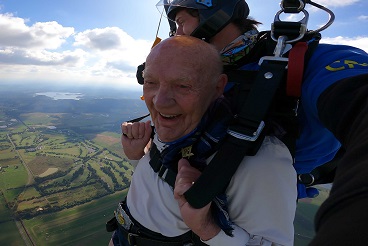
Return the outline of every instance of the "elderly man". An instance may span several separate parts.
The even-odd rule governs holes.
[[[316,196],[316,190],[307,186],[328,181],[334,176],[332,189],[328,198],[322,205],[315,218],[316,235],[310,245],[366,245],[368,238],[366,223],[368,219],[368,213],[363,212],[368,205],[368,146],[368,85],[368,55],[365,51],[349,46],[317,43],[320,38],[318,34],[323,28],[313,31],[309,27],[299,45],[294,38],[303,33],[301,26],[302,22],[276,21],[280,13],[276,14],[272,32],[257,32],[257,22],[248,17],[250,10],[246,0],[218,0],[214,1],[188,0],[166,1],[167,16],[176,23],[178,35],[190,35],[207,41],[217,47],[223,57],[224,65],[228,66],[228,74],[239,75],[240,79],[229,77],[228,86],[234,82],[242,82],[252,78],[246,75],[254,71],[259,71],[257,75],[263,75],[270,63],[262,62],[262,58],[279,54],[270,44],[277,45],[271,37],[278,39],[278,48],[284,35],[294,47],[282,57],[288,57],[288,81],[298,81],[292,74],[304,66],[295,59],[301,57],[299,48],[307,44],[308,49],[303,72],[298,72],[302,83],[299,88],[291,86],[281,86],[281,92],[287,92],[290,96],[300,98],[294,106],[283,104],[285,97],[275,98],[271,103],[276,106],[268,112],[275,116],[277,125],[282,127],[283,133],[290,133],[291,139],[280,136],[294,154],[294,166],[299,177],[298,188],[298,198]],[[290,13],[306,4],[316,5],[311,1],[282,0],[280,4],[283,12]],[[287,116],[286,121],[277,117],[286,112],[297,113],[294,125],[292,118]],[[259,105],[269,97],[260,95]],[[239,90],[236,83],[229,91]],[[331,21],[323,27],[329,27]],[[271,73],[276,74],[276,68]]]
[[[147,58],[144,73],[143,95],[154,125],[155,133],[150,150],[146,154],[142,151],[150,139],[152,129],[149,122],[130,124],[125,122],[122,126],[123,135],[122,142],[125,153],[131,159],[140,159],[137,164],[126,200],[120,204],[115,214],[118,226],[114,234],[113,239],[115,245],[269,245],[293,245],[293,222],[296,205],[296,174],[292,164],[292,157],[286,146],[275,137],[266,136],[256,156],[246,156],[225,191],[206,206],[200,209],[195,209],[188,203],[183,195],[197,180],[217,149],[206,146],[206,139],[213,139],[220,144],[226,134],[227,119],[232,118],[227,102],[222,95],[228,77],[222,73],[222,63],[217,50],[211,45],[199,39],[188,36],[176,36],[163,41],[153,48]],[[167,179],[174,172],[173,180]],[[228,163],[223,163],[225,169]]]

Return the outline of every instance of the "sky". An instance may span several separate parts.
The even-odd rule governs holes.
[[[155,6],[158,0],[47,0],[0,0],[0,89],[2,83],[17,82],[63,84],[112,85],[135,90],[141,90],[141,86],[136,82],[135,75],[137,66],[145,61],[157,34],[162,40],[168,37],[169,30],[167,19],[163,18],[158,30],[161,14]],[[326,43],[347,44],[361,48],[368,52],[368,0],[313,0],[330,9],[335,13],[336,18],[333,24],[326,30],[322,32],[322,42]],[[276,14],[280,9],[280,1],[274,0],[248,0],[251,17],[263,23],[259,30],[269,30]],[[327,23],[328,15],[322,11],[308,5],[305,9],[309,12],[308,30],[315,30]],[[296,21],[302,19],[304,15],[287,15],[283,14],[279,17],[283,20],[292,20]]]

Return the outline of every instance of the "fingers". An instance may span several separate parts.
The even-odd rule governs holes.
[[[148,139],[151,134],[152,130],[150,125],[150,121],[146,121],[148,122],[133,122],[135,123],[128,122],[124,122],[121,126],[122,132],[127,138],[132,139],[141,139],[148,136]]]
[[[121,126],[122,133],[121,142],[124,152],[128,159],[135,160],[139,160],[144,156],[147,151],[147,147],[150,140],[152,129],[150,120],[146,122],[138,122],[132,123],[124,122]]]
[[[197,180],[197,179],[201,174],[201,172],[196,168],[190,165],[190,162],[186,159],[183,158],[179,160],[178,165],[178,174],[179,178],[185,178],[192,181],[193,182]]]
[[[152,132],[151,121],[147,121],[146,123],[145,121],[145,130],[143,138],[148,139],[151,137]]]
[[[191,167],[189,161],[186,159],[183,158],[179,160],[178,165],[178,174],[180,173],[183,168],[187,168]]]
[[[180,159],[178,163],[178,173],[176,178],[174,191],[174,195],[176,199],[180,199],[187,190],[191,187],[201,174],[201,172],[197,169],[191,166],[188,160],[184,159]]]

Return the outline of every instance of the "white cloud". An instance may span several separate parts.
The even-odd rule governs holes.
[[[74,46],[89,50],[89,54],[95,56],[93,57],[99,61],[95,63],[93,67],[94,74],[104,75],[117,78],[121,76],[126,76],[130,78],[135,78],[136,68],[139,64],[143,63],[151,47],[151,42],[143,40],[136,40],[119,28],[115,27],[106,27],[108,28],[87,30],[76,35]]]
[[[76,42],[73,44],[76,46],[83,46],[87,47],[91,49],[104,50],[118,49],[122,44],[122,40],[128,40],[131,42],[133,39],[126,33],[120,29],[116,27],[107,27],[109,28],[88,30],[77,34],[75,37]]]
[[[50,22],[43,22],[45,23],[38,22],[31,26],[27,26],[25,20],[19,17],[15,17],[11,14],[0,14],[0,47],[28,48],[39,49],[57,49],[64,43],[66,38],[70,37],[74,32],[74,28],[70,27],[64,27],[54,21]]]
[[[357,47],[367,52],[368,52],[368,36],[366,37],[357,37],[351,38],[339,36],[338,37],[330,38],[322,38],[321,43],[326,43],[337,44],[348,45],[352,46]]]
[[[364,21],[368,21],[368,16],[366,15],[362,15],[358,17],[358,19]]]
[[[7,48],[7,49],[0,50],[0,63],[8,65],[12,64],[25,65],[53,66],[58,65],[75,65],[81,62],[84,54],[82,50],[73,51],[55,52],[50,52],[45,50],[41,50],[11,49]]]
[[[135,77],[136,67],[144,61],[151,47],[151,42],[143,40],[136,40],[121,29],[116,27],[109,27],[84,31],[76,34],[73,27],[64,27],[56,22],[38,22],[32,25],[27,25],[28,21],[10,14],[0,14],[0,81],[17,80],[44,81],[84,83],[107,83],[125,85],[131,87],[137,84]]]
[[[125,61],[131,64],[137,65],[137,63],[143,62],[151,47],[151,43],[147,41],[143,40],[136,40],[130,36],[125,32],[121,29],[116,27],[106,27],[108,28],[100,29],[86,30],[86,31],[79,33],[75,36],[75,41],[74,46],[78,46],[83,48],[87,48],[103,57],[108,58],[113,61],[119,60]]]
[[[361,1],[362,0],[318,0],[317,3],[324,6],[333,7],[340,7],[352,5]]]

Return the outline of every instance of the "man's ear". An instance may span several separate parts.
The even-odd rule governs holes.
[[[228,78],[226,74],[220,74],[218,78],[216,89],[216,96],[219,97],[223,94],[225,87],[228,81]]]

